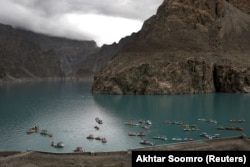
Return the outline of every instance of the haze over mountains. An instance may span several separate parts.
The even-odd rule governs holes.
[[[250,51],[249,47],[250,39],[250,2],[246,0],[164,0],[162,4],[158,7],[157,13],[144,22],[142,29],[138,32],[121,39],[119,43],[115,43],[111,45],[103,45],[100,49],[94,41],[79,41],[62,38],[52,37],[23,30],[13,28],[6,25],[0,25],[0,78],[2,82],[27,78],[25,79],[49,78],[53,77],[57,78],[72,77],[74,78],[91,77],[95,76],[92,91],[96,93],[121,94],[164,94],[187,93],[224,92],[250,92]]]

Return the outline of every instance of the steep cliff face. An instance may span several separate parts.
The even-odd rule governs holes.
[[[59,60],[54,52],[48,52],[46,53],[41,50],[38,46],[24,38],[14,29],[10,26],[0,24],[0,81],[13,80],[24,78],[32,78],[49,77],[53,77],[57,76],[61,77],[64,76],[63,72],[61,71],[60,64]]]
[[[40,47],[43,52],[52,51],[57,55],[60,61],[61,65],[61,69],[66,76],[75,76],[79,68],[81,68],[82,67],[78,66],[79,62],[84,62],[86,58],[94,53],[96,53],[100,48],[96,45],[95,41],[81,41],[58,37],[53,37],[24,30],[20,29],[17,29],[18,32],[30,41],[36,44]],[[89,64],[82,63],[83,67]],[[88,73],[84,74],[87,75],[91,75]],[[89,65],[93,66],[93,64]]]
[[[144,22],[142,29],[134,40],[128,44],[95,75],[94,84],[92,90],[95,93],[128,94],[161,94],[184,93],[200,93],[220,91],[221,92],[250,92],[250,69],[249,65],[250,61],[250,48],[248,47],[250,42],[250,17],[246,10],[249,6],[242,5],[244,0],[235,1],[213,0],[209,1],[205,0],[165,0],[158,9],[156,14]]]
[[[11,26],[0,24],[0,82],[11,80],[34,79],[42,78],[55,77],[86,77],[93,76],[92,67],[93,69],[94,64],[85,64],[79,62],[84,62],[87,57],[95,53],[100,49],[94,41],[80,41],[57,37],[53,37],[24,30],[12,28]],[[78,70],[84,66],[88,66],[87,71],[82,75],[78,76]],[[79,66],[80,63],[83,66]]]
[[[114,57],[116,53],[117,53],[125,47],[128,43],[133,42],[137,35],[137,33],[133,33],[129,36],[127,36],[123,38],[118,42],[120,43],[114,43],[110,45],[108,45],[104,44],[98,51],[86,57],[86,59],[78,64],[77,67],[79,68],[78,73],[78,75],[83,76],[87,74],[85,73],[92,73],[93,75],[103,67],[108,61]]]

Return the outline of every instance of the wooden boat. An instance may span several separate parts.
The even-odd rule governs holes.
[[[93,127],[97,130],[101,129],[97,126]]]
[[[31,134],[39,131],[39,126],[34,126],[25,132],[28,134]]]
[[[77,152],[84,152],[83,148],[79,146],[77,147],[72,151]]]
[[[133,132],[128,133],[129,136],[137,136],[137,134]]]
[[[236,127],[235,130],[239,131],[243,131],[244,129],[241,127]]]
[[[101,138],[102,143],[107,143],[107,141],[105,137]]]
[[[90,135],[85,138],[89,139],[94,139],[94,137],[91,133]]]
[[[140,132],[136,135],[139,136],[144,136],[147,135],[143,132]]]

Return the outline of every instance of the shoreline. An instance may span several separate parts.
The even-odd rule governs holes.
[[[69,76],[67,77],[45,77],[29,78],[20,78],[4,79],[0,79],[0,85],[6,84],[19,83],[32,82],[49,81],[89,81],[93,82],[94,78],[94,76],[82,77],[73,76]]]
[[[130,149],[126,151],[104,152],[90,152],[76,153],[72,152],[68,153],[62,153],[42,152],[29,150],[25,152],[7,152],[0,152],[0,167],[8,166],[9,167],[29,167],[52,166],[56,167],[65,166],[79,167],[80,166],[91,166],[95,167],[99,166],[112,167],[116,166],[125,167],[130,167],[132,164],[132,152],[135,151],[250,151],[250,138],[244,134],[240,136],[235,136],[231,137],[214,139],[210,140],[204,140],[184,142],[171,144],[152,146],[135,149]],[[7,156],[2,156],[5,154]]]

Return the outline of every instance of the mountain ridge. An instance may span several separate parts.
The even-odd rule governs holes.
[[[110,60],[95,76],[92,91],[94,93],[121,94],[168,94],[191,93],[222,92],[250,92],[250,79],[249,56],[250,51],[248,45],[250,42],[250,17],[248,13],[228,2],[223,0],[200,1],[196,0],[164,0],[162,4],[158,7],[157,13],[144,22],[142,29],[139,31],[136,39],[130,43]],[[241,1],[234,1],[239,7],[245,0]]]

